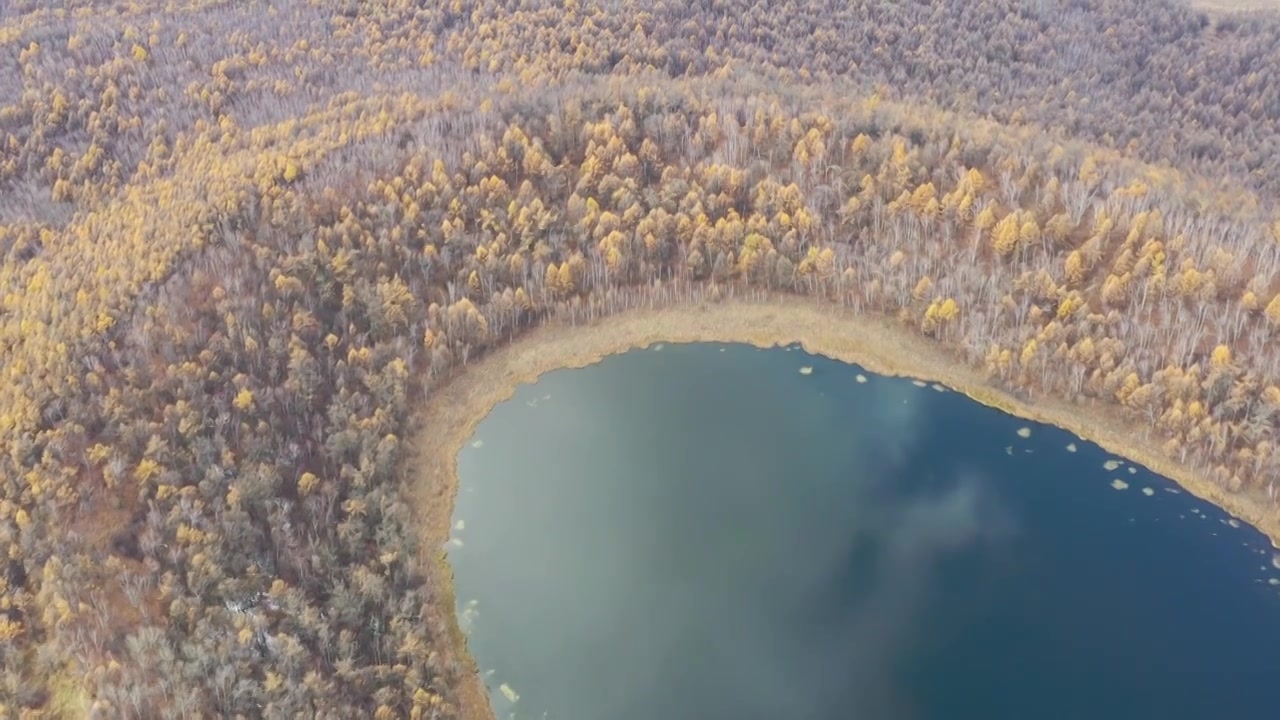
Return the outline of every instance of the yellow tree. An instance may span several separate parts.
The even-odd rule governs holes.
[[[951,297],[944,300],[934,300],[926,310],[922,325],[922,331],[930,335],[958,316],[959,310],[957,303]]]
[[[1019,358],[1019,363],[1021,367],[1028,368],[1037,356],[1038,352],[1038,342],[1032,337],[1024,346]]]
[[[912,292],[912,298],[918,302],[921,301],[930,294],[933,288],[934,284],[933,280],[927,276],[923,276],[918,282]]]
[[[1016,217],[1012,213],[1007,215],[996,224],[992,234],[992,246],[995,252],[1002,257],[1010,255],[1018,246],[1020,235],[1020,227]]]
[[[1268,304],[1265,309],[1265,315],[1272,324],[1280,325],[1280,294],[1277,294]]]
[[[1078,250],[1073,250],[1067,257],[1065,261],[1065,269],[1066,279],[1073,284],[1079,284],[1084,280],[1087,270],[1086,260],[1083,254]]]
[[[979,213],[975,221],[975,225],[978,229],[986,231],[995,225],[996,221],[994,210],[989,205]]]
[[[1210,357],[1210,364],[1213,369],[1218,370],[1226,370],[1230,368],[1232,361],[1232,354],[1230,348],[1225,345],[1218,345],[1213,350]]]

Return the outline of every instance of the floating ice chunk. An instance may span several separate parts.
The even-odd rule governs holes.
[[[1130,474],[1136,474],[1137,472],[1137,468],[1133,466],[1129,466],[1127,469]]]
[[[479,614],[472,603],[468,603],[458,615],[458,625],[460,630],[464,633],[469,635],[474,628],[475,621]]]
[[[664,350],[665,345],[662,343],[658,343],[653,346],[652,349],[655,352]]]
[[[1126,482],[1117,478],[1111,482],[1111,487],[1117,490],[1125,490],[1130,486]]]
[[[460,539],[455,537],[449,540],[448,545],[455,547],[460,548],[464,546],[464,542]]]
[[[934,391],[941,392],[946,392],[947,388],[942,385],[934,382],[931,386]]]
[[[1016,434],[1021,438],[1025,439],[1030,437],[1032,433],[1031,427],[1023,427],[1018,429]]]
[[[458,520],[454,526],[456,530],[460,531],[465,529],[465,520]]]
[[[1228,525],[1233,528],[1240,528],[1241,524],[1236,518],[1231,518],[1226,521]]]
[[[1066,447],[1066,451],[1073,453],[1077,452],[1077,446],[1073,443],[1069,443]]]
[[[923,388],[927,386],[926,382],[919,380],[913,380],[911,383],[917,387]]]
[[[472,447],[478,449],[484,446],[484,440],[475,440],[471,445]]]
[[[1149,487],[1142,488],[1142,493],[1146,496],[1152,496],[1155,494],[1153,489]]]
[[[1113,471],[1120,467],[1121,463],[1120,461],[1112,459],[1105,462],[1103,466],[1105,470],[1109,471]]]
[[[519,700],[520,695],[507,684],[504,683],[500,685],[499,689],[502,694],[509,702],[514,703]]]
[[[813,373],[813,368],[809,366],[804,366],[799,369],[800,374],[805,375],[809,375]]]
[[[857,374],[855,378],[856,382],[861,384],[867,382],[867,377],[862,374]]]

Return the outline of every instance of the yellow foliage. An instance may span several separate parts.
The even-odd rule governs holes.
[[[920,279],[912,291],[912,296],[915,301],[922,301],[932,290],[934,284],[931,278],[925,276]]]
[[[1040,241],[1041,231],[1034,217],[1028,215],[1027,219],[1023,222],[1019,228],[1018,242],[1020,246],[1025,247],[1032,245]]]
[[[1037,342],[1034,338],[1027,341],[1023,348],[1019,358],[1019,364],[1024,368],[1029,366],[1036,357],[1038,352],[1038,346]]]
[[[1130,396],[1137,390],[1141,383],[1139,376],[1135,373],[1130,372],[1124,379],[1122,383],[1115,393],[1118,400],[1123,403],[1127,403]]]
[[[1061,300],[1056,311],[1056,318],[1059,320],[1067,320],[1085,305],[1084,298],[1077,293],[1073,292]]]
[[[926,310],[921,328],[926,332],[932,332],[942,325],[958,316],[959,308],[954,299],[948,298],[944,300],[934,300]]]
[[[1280,325],[1280,294],[1276,294],[1267,305],[1264,312],[1268,320],[1274,324]]]
[[[1187,411],[1187,415],[1192,419],[1198,421],[1204,419],[1207,415],[1207,411],[1201,401],[1195,400],[1188,404]]]
[[[0,616],[0,643],[7,643],[13,641],[23,634],[24,628],[20,623],[12,620],[4,616]]]
[[[1260,306],[1260,301],[1254,292],[1250,290],[1246,290],[1242,297],[1240,302],[1241,308],[1248,312],[1254,312],[1258,310]]]
[[[1229,347],[1225,345],[1217,345],[1212,352],[1210,359],[1211,367],[1221,369],[1228,367],[1232,361],[1232,353]]]
[[[931,201],[936,200],[936,191],[934,185],[930,182],[920,186],[912,193],[910,202],[912,209],[919,213],[923,213],[926,209]]]
[[[999,256],[1007,256],[1017,249],[1020,236],[1020,227],[1014,214],[1009,214],[1000,220],[994,228],[992,236],[992,247]]]
[[[139,462],[135,469],[134,476],[139,482],[145,482],[160,474],[161,469],[158,463],[149,458],[145,458]]]
[[[576,291],[576,285],[570,262],[561,263],[557,274],[556,285],[560,292],[567,294]]]
[[[247,388],[242,388],[236,395],[233,402],[234,407],[242,411],[247,411],[254,405],[254,394]]]
[[[1131,274],[1127,273],[1120,276],[1112,274],[1108,276],[1104,283],[1101,294],[1104,304],[1117,304],[1124,300],[1127,291],[1131,280]]]

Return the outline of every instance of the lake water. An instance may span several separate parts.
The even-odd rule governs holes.
[[[794,349],[761,350],[738,345],[661,345],[620,355],[585,369],[551,372],[494,410],[459,457],[460,486],[448,556],[456,572],[459,616],[500,718],[571,720],[746,719],[1280,718],[1280,572],[1262,535],[1145,470],[1130,465],[1063,431],[1010,417],[943,389],[882,376]]]

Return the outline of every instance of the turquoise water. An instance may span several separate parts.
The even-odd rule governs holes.
[[[1119,459],[1061,430],[1015,419],[940,388],[889,378],[792,349],[696,344],[660,346],[619,355],[586,369],[551,372],[494,410],[459,457],[460,486],[449,558],[455,570],[460,616],[499,717],[598,720],[820,718],[1278,718],[1280,711],[1280,576],[1265,538],[1140,467],[1105,465]]]

